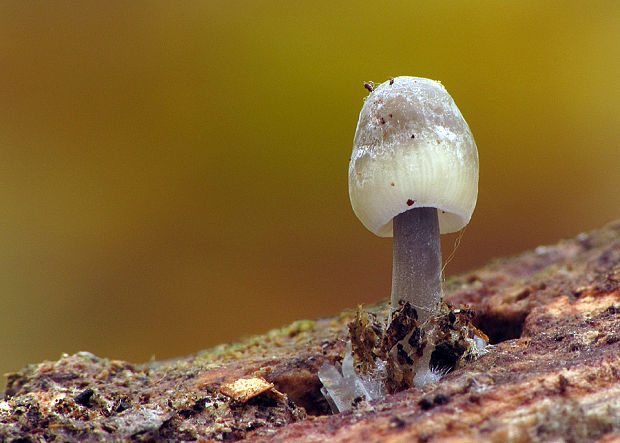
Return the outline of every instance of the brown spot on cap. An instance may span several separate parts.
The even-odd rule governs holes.
[[[391,186],[394,187],[395,185],[394,181],[393,183],[392,181]]]
[[[374,87],[369,83],[364,83],[364,89],[365,87],[368,91],[372,93],[374,91]]]
[[[390,113],[389,116],[389,118],[393,118],[393,114]]]
[[[411,137],[413,139],[415,139],[415,134],[412,134]]]
[[[407,203],[408,206],[412,206],[415,202],[415,200],[409,199],[408,199],[406,203]]]
[[[380,119],[380,123],[382,124],[385,124],[386,122],[384,118],[383,117]]]

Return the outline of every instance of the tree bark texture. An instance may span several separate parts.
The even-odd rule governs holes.
[[[45,441],[192,440],[305,441],[387,441],[391,442],[476,441],[507,442],[546,441],[605,442],[620,441],[620,220],[597,230],[551,246],[542,246],[518,256],[498,260],[472,272],[448,280],[445,284],[445,301],[455,307],[466,305],[477,314],[473,323],[490,337],[492,345],[486,355],[446,375],[442,380],[420,389],[409,389],[373,402],[360,401],[352,411],[333,415],[321,393],[317,370],[326,362],[333,364],[342,359],[349,323],[355,317],[355,309],[332,318],[299,322],[237,344],[223,345],[185,358],[139,365],[100,358],[85,352],[29,366],[9,376],[4,398],[0,402],[0,441]],[[383,303],[365,308],[384,320],[390,307]]]

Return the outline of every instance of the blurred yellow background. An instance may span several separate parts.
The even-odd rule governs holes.
[[[341,309],[389,297],[391,274],[391,241],[368,233],[350,209],[346,174],[357,118],[366,94],[363,81],[382,82],[395,75],[413,75],[442,80],[466,118],[478,143],[481,170],[478,206],[448,271],[448,275],[479,266],[496,256],[511,254],[598,227],[620,215],[620,1],[443,1],[352,2],[316,1],[255,1],[239,2],[0,2],[0,302],[0,372],[15,371],[27,364],[86,349],[101,356],[137,362],[175,357],[277,327],[296,319],[332,315]],[[444,256],[450,255],[455,235],[444,239]]]

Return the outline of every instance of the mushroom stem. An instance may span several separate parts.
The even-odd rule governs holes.
[[[391,302],[392,312],[398,309],[401,301],[408,302],[417,310],[419,321],[423,323],[437,310],[441,297],[441,280],[442,265],[440,236],[437,209],[429,207],[411,209],[394,217],[393,222],[394,241],[393,246],[393,268]]]

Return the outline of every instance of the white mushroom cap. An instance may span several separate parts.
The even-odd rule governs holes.
[[[422,78],[404,76],[395,78],[378,86],[367,98],[359,116],[349,168],[349,195],[354,212],[368,229],[379,236],[390,238],[393,234],[392,219],[399,214],[415,207],[434,207],[438,209],[440,233],[448,233],[458,231],[468,224],[476,204],[479,168],[477,148],[472,133],[452,98],[439,82]]]

